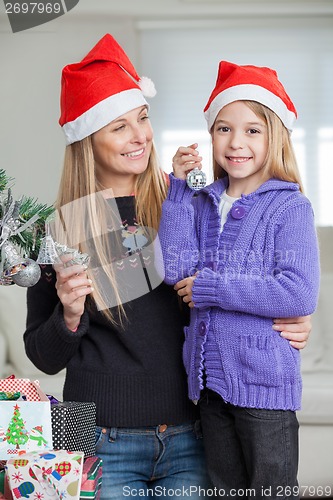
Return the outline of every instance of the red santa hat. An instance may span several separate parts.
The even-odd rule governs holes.
[[[80,140],[90,135],[125,113],[140,106],[148,105],[144,97],[153,97],[156,93],[153,82],[145,77],[140,78],[125,52],[110,34],[106,34],[79,63],[70,64],[64,67],[62,72],[61,93],[61,114],[59,122],[65,134],[67,145]]]
[[[278,78],[277,72],[267,67],[261,67],[250,65],[241,66],[227,61],[221,61],[219,64],[219,69],[215,87],[204,109],[204,114],[208,124],[208,130],[210,130],[220,110],[229,103],[240,100],[249,100],[256,101],[268,107],[277,115],[288,130],[291,131],[297,115],[295,107]]]

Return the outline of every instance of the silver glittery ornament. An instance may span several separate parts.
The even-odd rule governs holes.
[[[19,253],[16,248],[12,243],[8,241],[4,241],[2,244],[1,251],[4,259],[3,272],[4,277],[8,278],[18,273],[19,271],[24,269],[24,259]]]
[[[30,287],[35,285],[39,281],[41,274],[41,270],[38,264],[32,259],[26,258],[24,261],[24,269],[23,269],[13,276],[11,277],[14,283],[22,287]]]
[[[205,187],[207,182],[206,174],[201,170],[195,167],[192,171],[187,174],[186,180],[187,184],[191,189],[196,191],[201,189]]]
[[[36,262],[39,264],[51,264],[60,263],[61,261],[56,248],[56,245],[53,239],[50,235],[46,235],[43,239],[42,237],[39,253]]]
[[[68,261],[64,263],[64,267],[68,267],[74,265],[86,265],[88,266],[90,260],[90,256],[88,254],[79,252],[78,250],[71,248],[65,245],[60,244],[57,242],[55,242],[55,247],[57,252],[59,256],[68,255],[72,255],[72,258]]]

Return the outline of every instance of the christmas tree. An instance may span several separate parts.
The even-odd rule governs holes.
[[[38,255],[39,250],[42,238],[45,236],[45,223],[47,219],[54,211],[53,207],[41,204],[31,197],[22,196],[19,200],[14,200],[12,194],[11,187],[12,179],[8,177],[5,171],[0,168],[0,285],[9,285],[15,283],[21,286],[33,286],[39,278],[40,271],[36,263],[30,259],[30,255]]]
[[[0,242],[4,237],[3,233],[9,234],[10,241],[19,247],[25,254],[38,253],[41,239],[45,234],[45,221],[53,212],[55,208],[40,203],[36,200],[30,197],[24,196],[14,202],[11,190],[13,179],[7,176],[6,172],[0,168]],[[33,219],[31,225],[26,224]]]
[[[16,404],[14,408],[14,413],[6,433],[6,439],[8,444],[16,445],[17,450],[21,445],[25,445],[28,440],[28,435],[26,430],[25,425],[20,413],[20,407]]]

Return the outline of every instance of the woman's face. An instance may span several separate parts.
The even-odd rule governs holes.
[[[128,183],[131,189],[133,188],[135,177],[146,170],[152,146],[153,132],[148,115],[148,111],[146,106],[142,106],[134,109],[124,114],[101,129],[92,135],[92,143],[97,177],[103,186],[115,188],[118,184],[123,186]]]

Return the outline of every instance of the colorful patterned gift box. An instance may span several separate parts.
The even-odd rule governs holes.
[[[81,487],[80,496],[80,500],[86,499],[90,499],[97,500],[100,498],[102,482],[102,461],[99,457],[95,456],[93,457],[89,457],[84,460]]]
[[[33,452],[24,454],[19,458],[12,458],[8,460],[6,466],[8,479],[11,492],[14,500],[23,498],[40,499],[49,498],[55,500],[79,500],[82,476],[84,452],[70,452],[63,450],[56,451],[52,450],[44,453]]]
[[[65,449],[71,451],[83,451],[86,457],[95,456],[95,440],[96,418],[96,407],[94,402],[58,402],[51,404],[51,415],[53,439],[53,447],[55,450],[60,449]]]

